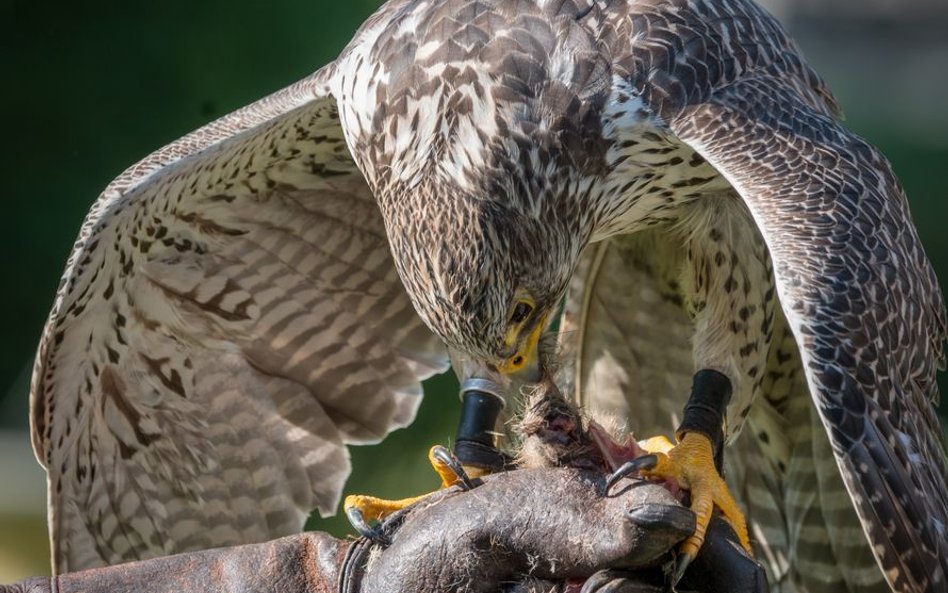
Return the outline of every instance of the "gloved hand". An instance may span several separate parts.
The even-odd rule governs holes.
[[[0,589],[0,593],[42,593],[115,592],[158,593],[187,591],[270,592],[420,593],[453,591],[475,593],[550,591],[577,593],[584,587],[598,593],[653,593],[660,590],[675,547],[693,528],[694,516],[659,485],[626,478],[604,496],[604,474],[567,468],[519,470],[489,476],[473,491],[445,490],[389,519],[382,528],[391,544],[384,548],[366,541],[339,540],[323,533],[305,533],[259,544],[189,553],[22,582]],[[712,593],[727,590],[754,593],[767,591],[760,568],[733,544],[723,523],[714,526],[704,547],[682,583],[681,589]]]

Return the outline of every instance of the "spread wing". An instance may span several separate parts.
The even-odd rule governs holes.
[[[612,20],[614,76],[630,83],[650,112],[717,169],[744,200],[770,250],[780,303],[798,345],[808,387],[829,438],[839,469],[881,567],[894,590],[919,592],[943,587],[948,579],[948,472],[943,441],[934,410],[936,369],[943,360],[946,323],[944,301],[912,223],[906,198],[885,157],[838,123],[828,91],[775,20],[751,2],[743,0],[708,2],[670,0],[635,3],[629,14]]]
[[[334,69],[331,65],[303,81],[206,126],[146,158],[112,183],[93,206],[71,255],[39,348],[32,386],[33,447],[49,472],[50,529],[55,570],[61,572],[196,549],[259,541],[299,531],[312,508],[332,514],[350,467],[345,444],[377,442],[393,429],[411,423],[422,394],[420,380],[447,368],[446,352],[415,314],[393,267],[380,213],[346,146],[329,83]]]
[[[671,129],[721,172],[745,200],[771,251],[781,304],[796,337],[810,391],[828,433],[839,467],[879,560],[896,590],[924,591],[931,583],[944,582],[948,568],[948,471],[934,404],[938,397],[935,376],[945,334],[944,302],[911,220],[906,199],[884,156],[829,117],[814,110],[797,91],[777,77],[762,72],[715,90],[705,102],[684,109],[671,120]]]
[[[877,558],[894,590],[922,591],[944,585],[948,568],[948,496],[945,452],[933,405],[937,397],[935,370],[942,358],[946,327],[944,302],[911,220],[905,195],[882,154],[838,124],[827,91],[774,20],[749,2],[734,0],[720,3],[649,3],[629,22],[637,35],[623,63],[646,105],[682,140],[714,166],[743,198],[770,250],[780,302],[798,346],[809,387],[842,475]]]

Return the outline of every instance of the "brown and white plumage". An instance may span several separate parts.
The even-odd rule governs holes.
[[[578,355],[574,383],[594,399],[598,380],[611,411],[624,409],[621,391],[639,409],[662,397],[683,396],[695,366],[723,371],[736,387],[727,423],[750,487],[782,498],[759,513],[769,513],[775,572],[804,587],[820,588],[789,567],[807,537],[795,528],[812,526],[836,543],[860,533],[849,499],[840,496],[840,474],[888,582],[899,592],[946,588],[948,501],[944,447],[932,407],[946,326],[942,296],[910,220],[905,197],[885,158],[838,123],[832,97],[776,22],[748,0],[394,0],[369,20],[334,64],[275,95],[200,130],[138,164],[105,191],[83,227],[41,344],[33,386],[34,445],[50,471],[51,531],[59,570],[208,546],[263,539],[298,529],[308,508],[332,509],[348,468],[344,443],[372,441],[411,420],[423,377],[445,368],[445,350],[414,313],[452,348],[460,365],[494,369],[515,353],[525,335],[555,312],[573,278],[566,319]],[[510,343],[511,305],[526,293],[536,307]],[[859,591],[857,568],[828,576]],[[800,489],[816,484],[826,497],[801,501]],[[812,437],[821,424],[828,436],[821,458]],[[827,475],[825,451],[832,449],[841,473]],[[660,342],[653,353],[634,334],[642,330]],[[757,430],[736,434],[745,421],[774,437],[764,444]],[[870,565],[867,588],[883,582]],[[852,558],[867,558],[861,541]]]
[[[33,384],[34,447],[49,471],[50,523],[55,569],[63,571],[192,549],[263,540],[300,530],[310,509],[334,513],[350,466],[345,444],[378,441],[391,429],[411,423],[421,395],[420,379],[447,368],[445,349],[418,320],[395,274],[377,207],[351,160],[335,116],[335,102],[318,92],[329,71],[324,72],[219,121],[146,158],[107,188],[83,226],[43,338]]]

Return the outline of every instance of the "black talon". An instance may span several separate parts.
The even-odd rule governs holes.
[[[363,537],[382,547],[388,547],[391,543],[378,526],[374,527],[370,527],[366,521],[361,511],[355,507],[346,509],[346,515],[353,528]]]
[[[433,457],[450,468],[455,473],[463,490],[466,491],[473,489],[475,485],[466,472],[459,460],[449,450],[442,446],[437,445],[433,448],[432,455]]]
[[[694,557],[686,553],[682,553],[677,558],[674,571],[672,578],[672,591],[676,591],[679,583],[690,565],[694,559]]]
[[[607,495],[612,487],[621,479],[631,474],[636,473],[644,469],[650,469],[655,467],[658,463],[658,459],[656,455],[646,455],[637,458],[624,464],[615,471],[607,480],[605,486],[605,494]]]
[[[625,577],[628,576],[628,573],[611,569],[607,569],[598,571],[588,578],[583,585],[580,593],[619,593],[624,590],[628,582]]]

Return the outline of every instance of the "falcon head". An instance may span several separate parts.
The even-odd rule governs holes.
[[[381,36],[372,50],[385,62],[385,78],[365,73],[374,85],[355,106],[340,115],[350,128],[363,170],[383,213],[396,267],[416,309],[428,326],[452,348],[456,356],[505,375],[520,373],[534,362],[537,341],[560,302],[581,251],[591,235],[595,217],[591,194],[605,172],[608,143],[602,136],[601,111],[607,98],[606,65],[597,52],[583,53],[583,67],[549,71],[548,56],[530,42],[515,56],[479,52],[452,54],[450,65],[440,62],[444,58],[404,50],[403,43]],[[458,45],[439,27],[418,34],[417,45]],[[571,40],[589,34],[577,30]]]
[[[466,362],[503,375],[520,374],[535,368],[537,343],[548,322],[554,317],[586,237],[577,227],[546,211],[532,212],[520,206],[530,200],[499,199],[496,193],[474,194],[432,182],[414,197],[427,208],[398,208],[400,215],[391,218],[387,224],[396,266],[412,302],[423,320]]]

